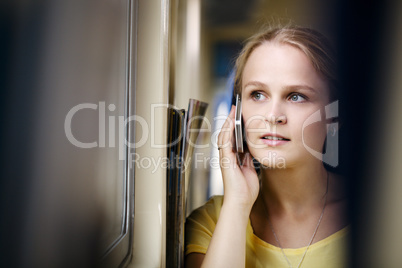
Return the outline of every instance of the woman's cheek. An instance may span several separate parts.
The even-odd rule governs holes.
[[[258,129],[256,125],[252,123],[244,126],[246,134],[245,136],[247,140],[249,147],[255,144],[257,140],[258,134]]]
[[[306,148],[307,147],[312,149],[317,152],[322,152],[323,147],[326,135],[326,127],[324,123],[320,122],[317,122],[301,128],[301,137],[300,137],[304,147]]]

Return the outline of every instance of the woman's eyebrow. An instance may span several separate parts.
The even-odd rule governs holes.
[[[257,81],[249,81],[251,82],[247,82],[244,86],[244,88],[246,88],[250,86],[253,86],[261,88],[267,88],[269,87],[265,84]]]
[[[317,90],[312,87],[311,87],[307,85],[302,84],[298,85],[297,84],[295,85],[289,85],[284,87],[285,89],[290,90],[297,90],[295,89],[304,90],[311,91],[313,93],[317,93]]]
[[[313,93],[317,93],[317,90],[305,84],[293,84],[295,85],[290,85],[284,86],[284,89],[289,90],[297,90],[295,89],[311,91]],[[258,88],[267,89],[268,87],[267,85],[261,82],[255,81],[249,81],[251,82],[247,82],[244,86],[244,90],[245,89],[250,86],[253,86]]]

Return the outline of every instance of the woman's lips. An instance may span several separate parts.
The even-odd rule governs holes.
[[[262,142],[267,145],[272,147],[277,146],[283,145],[288,143],[289,141],[290,143],[290,139],[276,133],[267,133],[262,136],[261,137]]]
[[[288,140],[273,140],[263,139],[263,141],[262,142],[267,145],[271,147],[273,147],[283,145],[288,143],[290,141]]]

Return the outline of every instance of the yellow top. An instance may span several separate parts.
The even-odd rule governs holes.
[[[203,206],[194,211],[188,218],[186,224],[186,255],[192,253],[206,253],[211,238],[216,225],[223,201],[223,196],[214,196]],[[349,227],[345,227],[339,231],[311,245],[310,246],[300,267],[319,268],[325,267],[332,268],[347,267],[348,239]],[[249,220],[247,227],[246,236],[246,267],[289,267],[289,266],[280,248],[272,245],[262,240],[255,235]],[[283,250],[293,267],[297,267],[307,247],[302,248],[293,249],[287,248]]]

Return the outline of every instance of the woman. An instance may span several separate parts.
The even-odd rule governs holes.
[[[325,169],[321,155],[334,153],[326,150],[325,141],[328,135],[336,135],[338,123],[324,116],[312,121],[314,115],[331,114],[331,103],[337,100],[335,66],[333,57],[325,37],[310,29],[291,26],[267,30],[256,35],[249,40],[236,62],[235,93],[241,94],[244,124],[248,150],[240,164],[232,147],[234,111],[233,106],[218,138],[218,146],[225,193],[224,197],[214,197],[205,205],[192,213],[186,222],[186,267],[253,267],[342,267],[346,265],[347,219],[343,217],[346,204],[343,178]],[[253,157],[261,168],[258,175],[253,164]]]

